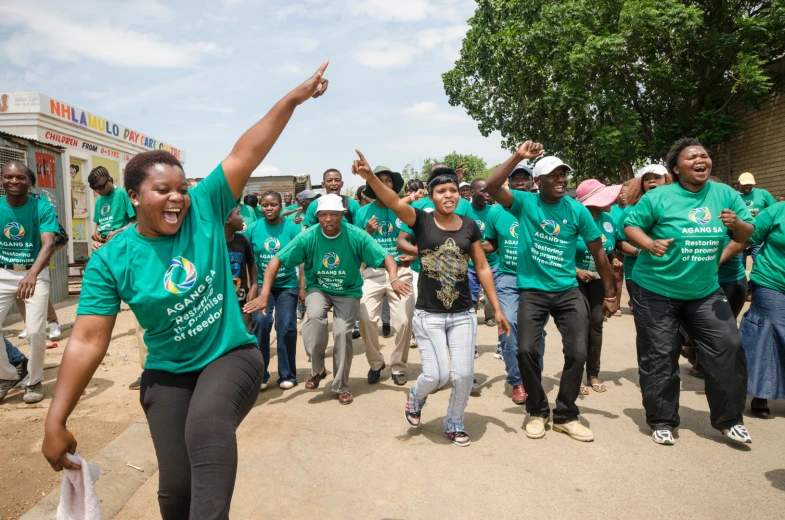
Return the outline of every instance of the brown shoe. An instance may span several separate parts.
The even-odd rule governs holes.
[[[308,389],[314,389],[318,388],[321,380],[327,377],[326,371],[323,371],[322,373],[312,376],[306,381],[305,386]]]
[[[512,400],[515,404],[520,405],[525,404],[527,399],[527,394],[524,388],[523,383],[514,387],[513,388],[512,396]]]
[[[340,404],[345,405],[351,404],[353,401],[353,397],[351,393],[347,391],[348,392],[343,392],[338,395],[338,400]]]

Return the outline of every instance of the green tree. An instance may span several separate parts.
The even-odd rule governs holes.
[[[469,154],[460,154],[454,151],[441,158],[429,158],[424,161],[420,171],[419,178],[424,180],[428,175],[435,164],[440,163],[446,165],[454,170],[463,165],[464,172],[464,181],[470,182],[473,179],[479,177],[487,177],[488,173],[488,168],[485,160],[475,155]]]
[[[513,149],[526,138],[543,142],[547,154],[557,154],[577,170],[577,177],[603,177],[614,180],[629,178],[635,166],[644,161],[661,159],[674,140],[685,135],[698,137],[707,145],[726,142],[742,128],[741,109],[763,105],[771,94],[782,90],[782,78],[768,72],[767,66],[785,52],[785,0],[757,1],[703,0],[479,0],[456,66],[442,77],[450,103],[464,107],[485,136],[496,130],[502,132],[505,146]]]

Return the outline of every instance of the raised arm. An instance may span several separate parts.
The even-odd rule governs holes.
[[[359,159],[354,161],[352,167],[352,173],[363,178],[376,194],[379,199],[400,218],[402,222],[406,223],[410,227],[414,225],[416,214],[415,210],[411,207],[394,192],[382,183],[374,173],[368,162],[360,151],[356,149]]]
[[[86,315],[78,315],[60,365],[54,394],[45,423],[45,435],[42,448],[42,453],[55,471],[66,469],[79,469],[79,465],[73,464],[67,458],[65,453],[75,453],[77,443],[72,434],[67,430],[66,423],[98,366],[106,354],[115,322],[116,316]]]
[[[523,142],[512,156],[498,167],[494,171],[486,181],[486,191],[495,201],[507,209],[513,204],[513,195],[511,191],[503,186],[516,166],[523,160],[536,158],[543,153],[543,145],[530,141]]]
[[[330,60],[326,60],[319,68],[314,75],[279,100],[264,117],[241,136],[228,156],[222,162],[223,170],[229,186],[235,198],[239,198],[252,172],[259,166],[275,143],[290,119],[296,107],[312,97],[317,98],[324,94],[328,86],[328,80],[322,77]]]

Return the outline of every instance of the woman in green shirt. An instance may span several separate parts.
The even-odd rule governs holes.
[[[730,186],[708,182],[711,172],[712,162],[706,150],[695,138],[685,138],[675,142],[667,156],[667,168],[677,181],[673,184],[661,187],[643,197],[625,222],[625,233],[630,242],[641,250],[632,275],[637,286],[632,296],[637,335],[637,349],[641,389],[648,424],[653,430],[652,439],[659,444],[674,444],[672,432],[679,424],[679,352],[682,344],[679,328],[682,324],[699,352],[706,377],[706,391],[712,425],[733,441],[747,443],[752,441],[743,423],[742,413],[745,405],[746,363],[737,326],[729,304],[717,281],[717,268],[726,232],[731,231],[734,241],[745,242],[753,232],[752,218],[738,194]]]
[[[782,310],[785,306],[785,203],[780,202],[761,211],[756,218],[756,228],[748,243],[762,245],[750,275],[752,290],[751,306],[741,321],[740,331],[748,365],[747,394],[752,396],[751,409],[754,414],[765,417],[769,416],[768,399],[785,399],[785,314]],[[724,251],[722,261],[737,258],[744,246],[732,241]]]
[[[76,441],[65,424],[108,348],[121,300],[127,303],[144,329],[148,355],[142,377],[140,399],[147,418],[159,465],[159,509],[164,520],[179,519],[228,518],[238,459],[235,429],[256,401],[265,368],[253,337],[246,332],[235,297],[223,225],[255,168],[262,162],[282,132],[298,105],[325,92],[328,83],[322,76],[329,62],[325,62],[313,76],[282,98],[269,113],[243,135],[221,165],[190,191],[180,162],[164,150],[139,154],[126,165],[126,186],[137,213],[137,223],[95,252],[88,265],[74,328],[60,368],[54,397],[47,417],[42,452],[55,471],[80,468],[69,456],[76,451]]]

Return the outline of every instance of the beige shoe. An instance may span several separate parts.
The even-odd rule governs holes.
[[[549,422],[550,418],[548,417],[530,416],[529,420],[525,427],[527,437],[534,439],[539,439],[545,436],[546,432],[546,424]]]
[[[553,424],[553,430],[558,432],[565,433],[575,440],[586,442],[590,442],[594,440],[594,436],[591,430],[583,425],[577,420],[574,420],[570,422],[562,424]]]

